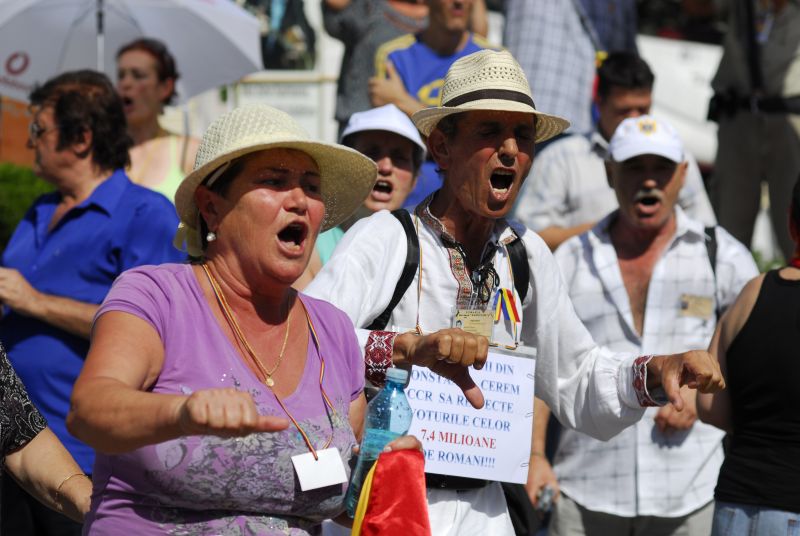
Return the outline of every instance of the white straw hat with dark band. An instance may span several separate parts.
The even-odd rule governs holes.
[[[536,142],[544,141],[557,135],[569,127],[569,122],[563,118],[537,111],[526,76],[519,64],[508,51],[483,50],[458,59],[453,63],[446,74],[441,92],[441,106],[424,109],[413,114],[412,119],[419,130],[426,136],[430,134],[441,119],[451,114],[481,110],[518,112],[534,114],[536,121]]]
[[[242,156],[262,150],[279,148],[296,149],[309,155],[316,163],[319,168],[321,180],[321,194],[325,207],[325,216],[322,223],[321,232],[334,227],[350,216],[362,203],[372,189],[377,177],[377,167],[371,159],[352,149],[341,145],[313,141],[294,119],[284,112],[263,104],[252,104],[237,108],[221,116],[213,122],[205,133],[199,147],[193,171],[181,183],[175,195],[175,205],[181,221],[173,243],[180,249],[185,249],[191,256],[201,256],[203,252],[200,234],[200,215],[194,199],[195,190],[201,184],[216,180],[232,161]]]

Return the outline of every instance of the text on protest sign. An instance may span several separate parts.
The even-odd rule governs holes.
[[[521,357],[492,350],[482,371],[470,369],[470,374],[483,393],[486,401],[485,406],[480,411],[473,408],[455,384],[424,367],[414,367],[406,393],[413,411],[413,420],[409,433],[417,436],[422,442],[426,457],[425,472],[498,481],[522,483],[526,481],[530,450],[533,404],[535,360],[529,357]]]

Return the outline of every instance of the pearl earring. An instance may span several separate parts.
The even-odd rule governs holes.
[[[206,241],[210,243],[211,242],[215,241],[217,238],[217,236],[215,232],[211,231],[209,231],[206,236]]]

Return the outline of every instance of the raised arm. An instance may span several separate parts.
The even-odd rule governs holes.
[[[93,316],[99,307],[95,304],[83,302],[69,298],[47,294],[37,291],[17,270],[8,268],[0,268],[0,302],[22,315],[35,318],[68,332],[88,339],[90,333]]]
[[[469,26],[470,30],[484,38],[488,36],[489,26],[487,7],[484,0],[474,0],[470,17]]]
[[[407,253],[407,241],[401,223],[387,211],[381,211],[356,223],[343,237],[331,258],[306,289],[304,293],[330,302],[346,313],[356,327],[356,333],[366,361],[367,379],[374,380],[372,372],[385,369],[392,364],[396,366],[414,365],[425,366],[437,373],[452,380],[461,387],[470,403],[477,407],[483,407],[483,396],[469,376],[468,367],[482,368],[488,354],[488,341],[457,329],[446,329],[421,337],[411,333],[366,329],[388,306],[402,273]],[[387,329],[413,329],[413,325]]]
[[[390,59],[386,59],[383,72],[369,79],[368,88],[371,102],[373,107],[377,107],[389,104],[394,104],[410,117],[417,111],[425,108],[425,105],[408,92],[400,75],[393,64]]]
[[[523,339],[537,349],[536,393],[550,408],[562,424],[599,439],[608,439],[643,416],[643,407],[671,402],[679,412],[685,405],[679,389],[684,385],[703,391],[715,392],[724,385],[718,366],[706,351],[693,351],[672,355],[642,356],[619,354],[597,346],[577,315],[567,293],[566,286],[555,260],[539,237],[530,232],[523,235],[528,253],[535,296],[523,309]],[[557,254],[562,270],[570,256],[580,255],[580,244],[570,242],[561,247]],[[538,322],[525,323],[529,315],[538,318]],[[658,397],[662,388],[664,397]]]
[[[157,332],[148,322],[129,313],[111,311],[101,315],[95,324],[91,346],[85,365],[73,389],[71,410],[67,418],[67,427],[72,434],[99,451],[106,453],[123,453],[148,444],[158,443],[186,435],[207,434],[226,437],[247,435],[251,433],[282,430],[288,426],[288,420],[259,415],[250,394],[230,389],[212,389],[196,391],[190,395],[171,395],[146,392],[153,384],[161,371],[164,359],[163,345]]]

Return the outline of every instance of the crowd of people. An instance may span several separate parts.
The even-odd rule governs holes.
[[[162,129],[158,117],[175,96],[178,67],[163,42],[139,38],[117,51],[117,83],[90,69],[59,74],[31,91],[29,145],[35,154],[35,172],[55,189],[37,199],[20,222],[0,259],[0,465],[11,478],[2,479],[0,530],[8,534],[333,534],[352,524],[342,504],[364,426],[369,391],[382,385],[389,367],[425,367],[459,387],[467,403],[480,410],[487,399],[470,372],[484,368],[493,346],[535,351],[535,397],[526,485],[428,472],[413,475],[428,489],[413,529],[432,534],[675,535],[783,534],[800,523],[797,393],[800,370],[792,358],[800,335],[800,74],[800,3],[788,0],[733,6],[723,60],[713,86],[721,147],[709,199],[698,165],[671,124],[650,114],[655,76],[635,50],[635,2],[508,0],[503,46],[486,41],[486,2],[478,0],[323,0],[324,28],[346,44],[337,99],[338,144],[312,139],[289,114],[263,103],[237,107],[218,117],[199,140]],[[760,275],[749,249],[751,188],[768,181],[788,266]],[[421,451],[425,438],[404,435],[388,444],[386,451]],[[467,313],[491,317],[488,330],[458,320]],[[501,295],[515,314],[493,315]]]

